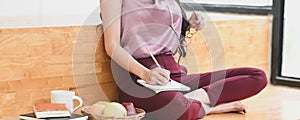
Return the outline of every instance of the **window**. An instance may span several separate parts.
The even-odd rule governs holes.
[[[296,30],[295,29],[300,27],[299,21],[300,21],[299,17],[295,16],[297,14],[296,10],[298,7],[298,6],[297,2],[293,1],[285,1],[284,13],[283,30],[283,36],[282,40],[283,40],[282,62],[282,66],[281,75],[284,76],[289,77],[300,78],[300,74],[299,70],[300,66],[299,60],[300,62],[300,57],[298,54],[300,53],[298,53],[300,49],[300,42],[298,38],[299,38],[299,32]]]
[[[245,14],[255,14],[264,15],[271,14],[272,7],[273,3],[273,0],[182,0],[180,1],[187,4],[187,5],[197,9],[197,7],[200,11],[202,7],[203,8],[207,11],[222,12],[236,13]],[[185,8],[188,9],[189,11],[189,8]]]
[[[298,38],[298,34],[296,29],[300,27],[299,18],[295,15],[298,8],[297,4],[298,5],[296,1],[291,1],[277,0],[274,4],[274,12],[273,29],[272,56],[271,79],[272,83],[276,84],[293,86],[300,87],[300,74],[299,70],[300,66],[299,60],[300,60],[299,56],[299,52],[300,44]]]
[[[253,6],[272,6],[272,0],[182,0],[182,2],[190,3],[194,3],[209,4],[213,4],[217,5],[215,4],[226,5],[236,5]]]

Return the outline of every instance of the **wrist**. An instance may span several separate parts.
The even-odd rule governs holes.
[[[150,79],[150,71],[152,70],[150,70],[146,68],[146,69],[141,72],[141,76],[139,76],[140,78],[147,82],[148,82],[152,81]]]

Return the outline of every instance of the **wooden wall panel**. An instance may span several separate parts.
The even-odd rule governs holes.
[[[76,87],[78,81],[74,81],[74,75],[79,76],[87,82],[92,76],[96,76],[96,83],[99,87],[108,92],[107,95],[109,99],[116,101],[117,99],[115,86],[110,71],[110,60],[105,53],[103,43],[101,36],[101,30],[99,35],[95,26],[86,26],[84,27],[65,27],[43,28],[6,29],[1,29],[0,32],[0,89],[0,117],[5,119],[16,118],[18,114],[25,113],[32,111],[32,105],[36,103],[50,102],[50,91],[55,89],[68,90],[74,91],[78,94]],[[77,71],[73,71],[75,66]],[[104,85],[100,86],[99,83]]]
[[[220,62],[215,65],[224,66],[223,68],[242,67],[253,67],[260,68],[269,74],[270,40],[270,36],[271,18],[267,17],[263,19],[243,20],[217,21],[213,23],[208,23],[206,28],[205,28],[198,34],[194,34],[194,35],[191,41],[191,44],[188,49],[188,54],[186,58],[183,58],[181,64],[186,65],[191,73],[195,73],[200,71],[205,72],[213,70],[219,70],[214,68],[213,60],[219,60]],[[224,50],[222,51],[226,54],[223,55],[219,52],[211,52],[216,48],[208,46],[208,44],[212,44],[217,46],[217,44],[222,46]],[[217,32],[213,30],[217,28]],[[195,66],[199,66],[196,69]]]
[[[81,93],[88,92],[92,93],[92,96],[83,96],[89,99],[93,97],[105,97],[113,101],[117,101],[116,87],[111,72],[110,63],[110,59],[105,53],[102,32],[96,33],[96,26],[86,26],[84,27],[64,27],[42,28],[4,29],[0,29],[0,119],[16,119],[18,114],[32,112],[32,105],[36,103],[50,102],[50,91],[56,89],[68,90],[75,91],[78,96]],[[232,67],[247,66],[259,67],[268,72],[269,64],[269,36],[271,21],[267,18],[263,19],[224,21],[217,21],[213,23],[218,30],[222,40],[225,52],[226,68]],[[207,45],[207,41],[217,39],[214,32],[210,32],[212,28],[206,27],[201,33],[194,36],[187,58],[182,59],[181,63],[187,66],[191,73],[196,72],[204,72],[212,70],[212,62],[210,58],[211,54]],[[105,92],[103,95],[97,93],[96,88],[99,88]],[[79,91],[84,88],[84,92]],[[96,82],[92,80],[96,78]],[[217,58],[223,56],[219,55]]]

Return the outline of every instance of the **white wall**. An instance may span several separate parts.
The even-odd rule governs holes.
[[[13,27],[28,27],[51,26],[64,26],[81,25],[85,24],[86,25],[92,25],[101,23],[99,16],[100,11],[99,6],[99,0],[0,0],[0,28]],[[90,19],[87,22],[86,19]]]
[[[13,28],[34,27],[38,27],[61,26],[70,26],[91,25],[96,25],[101,23],[99,16],[100,11],[99,6],[99,0],[0,0],[0,28]],[[220,4],[229,4],[262,5],[271,5],[271,0],[180,0],[183,2],[205,3]]]

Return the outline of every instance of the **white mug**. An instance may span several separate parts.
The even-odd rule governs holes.
[[[75,95],[75,92],[71,91],[63,90],[52,90],[51,93],[51,103],[57,103],[66,104],[67,107],[71,113],[75,111],[80,108],[83,104],[83,102],[81,98]],[[75,107],[74,106],[74,100],[75,100],[79,101],[79,105]]]

